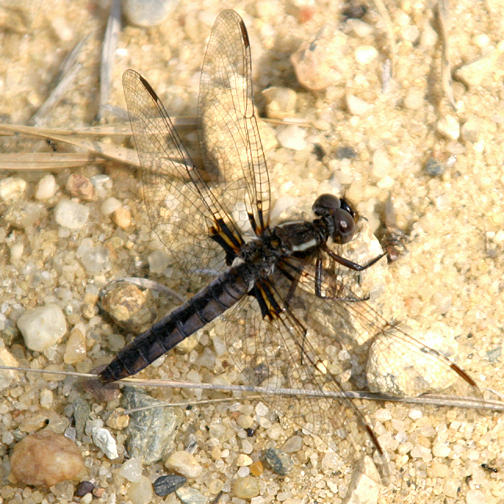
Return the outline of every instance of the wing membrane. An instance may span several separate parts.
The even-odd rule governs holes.
[[[239,201],[245,201],[248,215],[255,234],[260,235],[269,224],[270,188],[266,162],[260,137],[253,100],[250,44],[245,26],[239,15],[231,10],[224,10],[219,15],[213,27],[202,67],[198,108],[200,121],[200,142],[205,165],[214,167],[220,174],[222,182],[226,185],[238,185],[243,195]]]

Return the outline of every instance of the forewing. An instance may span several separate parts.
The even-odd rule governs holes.
[[[231,10],[224,10],[219,15],[214,24],[208,44],[202,68],[198,108],[200,121],[200,143],[205,166],[213,173],[218,173],[221,181],[225,187],[236,188],[241,192],[240,202],[245,201],[247,213],[255,233],[259,236],[268,225],[270,202],[270,188],[267,167],[259,132],[253,100],[250,44],[245,26],[239,15]],[[229,191],[223,191],[224,199]]]

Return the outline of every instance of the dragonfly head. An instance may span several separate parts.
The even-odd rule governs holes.
[[[347,201],[343,198],[338,198],[330,194],[323,194],[317,198],[312,207],[313,212],[327,223],[330,234],[334,242],[340,244],[346,243],[352,239],[354,235],[358,216]]]

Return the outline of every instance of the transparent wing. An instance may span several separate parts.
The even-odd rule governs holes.
[[[173,256],[178,267],[186,273],[193,274],[203,268],[221,269],[223,265],[222,247],[208,237],[223,235],[227,243],[231,243],[233,249],[238,249],[242,241],[239,229],[231,217],[221,197],[222,188],[217,185],[211,188],[209,183],[205,180],[205,173],[196,166],[182,143],[165,108],[147,81],[138,73],[130,69],[123,74],[123,86],[135,144],[142,167],[142,193],[151,227],[165,245],[167,252]]]
[[[241,195],[238,201],[245,202],[247,214],[255,233],[260,236],[269,223],[270,189],[267,167],[259,132],[254,106],[251,73],[251,58],[250,45],[245,25],[239,15],[231,10],[225,10],[220,13],[213,26],[202,67],[198,108],[200,121],[200,143],[205,166],[212,167],[211,171],[219,173],[221,181],[225,187],[237,188]]]

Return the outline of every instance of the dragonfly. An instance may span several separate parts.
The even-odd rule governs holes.
[[[199,291],[125,346],[100,373],[102,382],[111,382],[136,374],[185,339],[212,323],[221,324],[231,358],[244,377],[255,384],[323,392],[317,400],[298,398],[286,406],[297,425],[326,439],[344,457],[355,462],[367,453],[385,469],[387,456],[362,409],[343,395],[337,404],[323,393],[346,391],[337,366],[326,359],[323,352],[344,337],[336,334],[357,325],[372,333],[385,333],[398,343],[401,352],[418,352],[439,361],[473,389],[478,388],[470,376],[442,353],[430,348],[382,317],[359,288],[361,275],[384,257],[386,253],[380,253],[361,264],[345,256],[345,247],[355,239],[362,219],[347,199],[331,194],[321,194],[313,201],[313,219],[286,221],[273,226],[270,222],[272,199],[269,172],[261,140],[259,123],[253,97],[250,41],[244,22],[234,10],[224,10],[218,16],[212,29],[202,66],[198,104],[198,132],[201,159],[192,159],[162,102],[146,79],[131,68],[123,74],[123,86],[135,144],[141,167],[142,193],[151,227],[163,243],[176,271]],[[333,324],[334,320],[344,325],[342,329]],[[281,401],[276,398],[270,402],[275,406]]]

